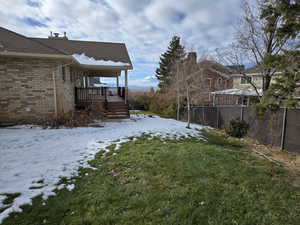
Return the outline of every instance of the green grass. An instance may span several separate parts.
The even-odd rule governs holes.
[[[33,205],[23,206],[23,213],[14,213],[2,223],[6,225],[16,224],[21,225],[43,224],[56,225],[113,225],[118,224],[147,225],[154,224],[187,225],[191,224],[212,225],[230,225],[234,224],[245,225],[298,225],[300,220],[300,188],[292,187],[286,180],[286,171],[266,161],[254,158],[248,154],[246,146],[239,141],[228,141],[225,137],[212,135],[205,133],[206,141],[201,141],[194,138],[178,140],[170,140],[162,141],[157,138],[149,141],[147,136],[124,144],[114,156],[114,146],[110,148],[112,153],[104,156],[101,152],[89,163],[98,170],[81,169],[78,177],[74,178],[76,187],[73,191],[63,190],[57,191],[57,195],[49,198],[44,206],[41,196],[33,199]],[[63,182],[68,182],[66,178]]]

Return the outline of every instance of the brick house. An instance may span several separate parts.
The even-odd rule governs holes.
[[[62,38],[56,33],[47,38],[29,38],[4,28],[0,27],[0,123],[30,122],[63,116],[66,113],[74,111],[77,108],[84,108],[96,103],[103,104],[105,109],[108,113],[118,106],[125,110],[126,116],[128,116],[127,96],[128,88],[128,70],[133,69],[125,44],[121,43],[114,43],[79,41],[69,40],[65,34]],[[116,79],[116,88],[104,87],[94,88],[89,86],[89,80],[95,79],[95,77],[111,77]],[[119,87],[119,80],[123,70],[125,81],[125,87]]]
[[[196,92],[191,94],[195,96],[192,100],[192,105],[213,105],[213,100],[211,92],[220,90],[229,89],[233,87],[233,80],[231,76],[232,70],[212,60],[203,60],[197,63],[197,55],[194,51],[187,54],[187,60],[191,66],[190,65],[191,69],[195,75],[198,88],[193,91]]]

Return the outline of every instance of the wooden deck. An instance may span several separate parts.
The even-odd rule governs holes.
[[[97,109],[104,113],[106,119],[124,119],[129,117],[129,109],[128,105],[125,101],[126,89],[123,87],[114,88],[112,87],[100,87],[96,88],[75,88],[75,102],[77,110],[85,110],[93,108]]]

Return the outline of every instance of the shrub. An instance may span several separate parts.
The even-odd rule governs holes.
[[[243,120],[241,120],[237,118],[238,119],[232,119],[226,127],[225,125],[225,130],[226,134],[231,135],[229,136],[240,138],[244,137],[247,133],[249,128],[249,124],[248,124]]]

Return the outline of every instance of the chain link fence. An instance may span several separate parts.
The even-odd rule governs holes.
[[[255,115],[250,107],[240,106],[220,106],[212,107],[205,106],[201,107],[192,107],[191,112],[191,122],[222,129],[233,119],[239,118],[247,122],[250,126],[248,133],[248,136],[259,141],[262,144],[277,147],[290,152],[300,153],[300,109],[290,109],[282,108],[275,114],[269,114],[267,113],[262,117]]]

